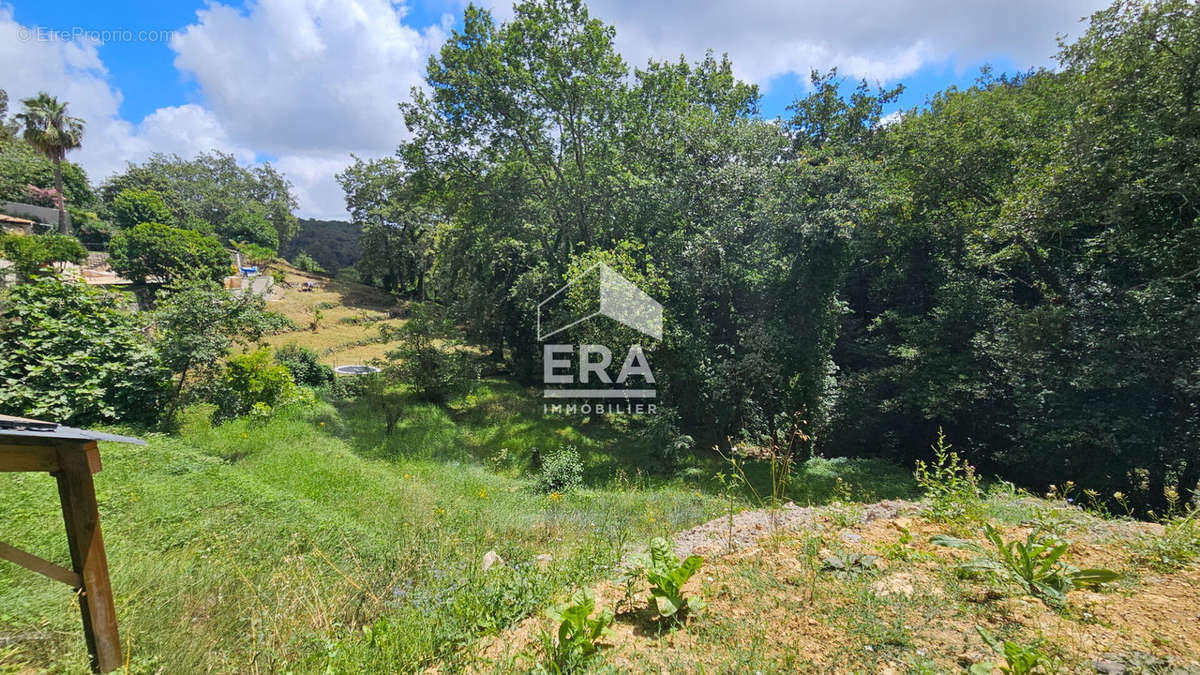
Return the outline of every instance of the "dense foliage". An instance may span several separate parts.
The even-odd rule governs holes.
[[[215,151],[201,154],[189,160],[174,155],[154,154],[142,165],[130,164],[124,172],[111,177],[100,187],[100,195],[104,203],[111,206],[122,191],[128,189],[152,190],[161,195],[176,222],[187,228],[207,233],[219,232],[231,215],[248,209],[262,215],[275,230],[278,242],[286,242],[296,233],[297,222],[293,212],[297,206],[289,181],[270,164],[250,167],[241,167],[233,156]]]
[[[265,311],[265,299],[253,293],[234,294],[215,283],[188,282],[168,287],[154,312],[155,342],[164,363],[175,375],[171,404],[173,412],[192,393],[187,386],[197,381],[200,395],[213,393],[209,389],[220,380],[220,362],[236,344],[245,347],[256,344],[266,335],[291,327],[285,317]]]
[[[424,400],[441,403],[470,391],[479,376],[478,368],[469,355],[457,348],[456,327],[436,306],[416,304],[411,306],[409,319],[389,337],[399,341],[399,347],[388,352],[382,373],[391,383],[411,386]]]
[[[156,417],[165,393],[168,373],[151,344],[146,339],[135,316],[124,309],[130,299],[52,277],[44,277],[11,289],[0,301],[0,412],[76,425],[122,422],[150,422]]]
[[[21,138],[0,133],[0,200],[22,202],[26,201],[28,185],[43,189],[54,189],[55,183],[53,163]],[[91,203],[95,198],[83,168],[71,162],[62,162],[61,167],[64,191],[68,205]]]
[[[1086,35],[1060,52],[1061,69],[998,77],[985,70],[974,87],[942,91],[926,106],[881,122],[899,90],[847,89],[834,72],[814,75],[811,90],[778,125],[758,116],[759,91],[735,78],[727,59],[654,63],[631,70],[614,50],[612,29],[570,0],[519,3],[506,25],[474,6],[428,66],[427,84],[402,106],[412,136],[391,160],[357,161],[340,176],[352,216],[363,232],[360,278],[402,292],[429,294],[526,382],[541,375],[535,328],[537,303],[595,261],[606,262],[664,305],[666,335],[646,345],[662,402],[676,409],[685,428],[755,443],[776,433],[785,415],[801,412],[818,451],[885,454],[903,460],[924,457],[939,425],[973,463],[1034,486],[1067,479],[1136,496],[1143,505],[1161,504],[1168,488],[1190,495],[1200,478],[1200,279],[1198,206],[1200,11],[1184,1],[1119,2],[1093,17]],[[562,342],[584,343],[597,336],[640,339],[592,322],[562,333]]]
[[[19,279],[28,280],[40,273],[46,272],[46,267],[58,262],[80,264],[87,258],[87,251],[79,241],[73,237],[59,234],[36,235],[30,236],[0,234],[0,258],[5,258],[13,263]]]
[[[123,228],[130,228],[145,223],[151,223],[174,224],[174,218],[162,197],[154,190],[128,188],[117,194],[109,208],[114,223]]]
[[[141,282],[150,278],[164,284],[183,278],[218,281],[229,275],[231,268],[231,258],[217,239],[192,231],[173,227],[159,223],[143,223],[112,237],[109,246],[109,263],[113,270],[134,281]]]
[[[289,342],[276,350],[274,358],[277,363],[286,367],[290,372],[294,381],[298,384],[315,387],[330,385],[334,379],[332,368],[320,362],[319,355],[312,349],[301,346],[294,342]]]
[[[279,250],[279,236],[277,232],[265,216],[255,209],[241,209],[231,214],[216,230],[226,241],[250,244],[273,250]]]
[[[214,387],[213,398],[217,402],[217,419],[228,419],[249,413],[267,414],[276,406],[297,398],[297,389],[289,369],[272,361],[271,350],[265,347],[254,351],[232,356],[226,361],[224,373]]]

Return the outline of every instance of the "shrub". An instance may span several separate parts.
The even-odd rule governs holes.
[[[291,373],[285,366],[272,364],[270,348],[263,348],[256,351],[233,356],[227,361],[224,375],[216,388],[213,398],[218,407],[216,419],[227,419],[242,415],[262,406],[269,408],[295,400],[298,395]]]
[[[76,237],[85,244],[103,244],[108,242],[120,229],[112,223],[101,219],[94,213],[71,207],[70,211]]]
[[[301,251],[295,258],[293,262],[296,268],[308,273],[327,274],[327,272],[320,264],[305,251]]]
[[[574,446],[561,446],[558,450],[548,455],[544,460],[539,474],[536,481],[537,488],[540,492],[566,494],[582,486],[583,465],[579,455]]]
[[[312,349],[301,346],[294,342],[290,342],[279,348],[275,353],[275,362],[287,368],[296,384],[317,387],[324,386],[334,381],[334,373],[330,367],[320,362],[318,354]]]
[[[234,294],[213,282],[187,282],[165,287],[159,295],[157,307],[152,316],[154,321],[155,345],[165,364],[178,375],[170,404],[173,410],[183,403],[189,378],[206,383],[221,379],[220,363],[236,343],[245,346],[256,344],[266,335],[296,329],[296,325],[285,317],[265,310],[266,301],[257,294]]]
[[[975,517],[980,505],[981,497],[975,468],[957,455],[946,441],[943,432],[939,427],[936,445],[932,446],[934,458],[930,465],[918,459],[914,475],[918,486],[923,490],[929,502],[921,515],[934,522],[960,522]]]
[[[122,228],[131,228],[144,223],[155,223],[174,224],[174,219],[163,198],[155,190],[127,188],[121,191],[114,199],[110,208],[114,222]]]
[[[178,279],[205,279],[220,282],[228,273],[230,265],[229,255],[215,238],[205,236],[193,231],[181,229],[158,223],[142,223],[111,238],[109,249],[111,267],[120,274],[134,281],[143,281],[150,277],[156,277],[165,283]]]
[[[235,248],[242,254],[248,264],[262,268],[273,262],[277,256],[277,252],[273,249],[252,243],[242,243],[240,242],[235,244]]]
[[[1164,530],[1161,536],[1145,536],[1138,540],[1135,547],[1140,561],[1162,571],[1172,571],[1186,566],[1200,557],[1200,507],[1193,507],[1188,512],[1163,520]]]
[[[128,297],[93,289],[83,284],[47,277],[14,288],[0,306],[0,411],[74,425],[125,422],[153,422],[165,393],[169,373],[143,335],[135,317],[121,309]]]
[[[82,263],[87,258],[87,251],[77,239],[69,236],[57,234],[46,234],[33,236],[11,235],[0,235],[0,255],[13,262],[19,277],[23,280],[29,280],[46,266],[56,262]]]
[[[690,451],[694,445],[694,440],[692,436],[682,433],[680,429],[680,418],[677,408],[663,406],[659,408],[656,415],[652,417],[644,433],[651,446],[651,451],[668,466],[672,465],[681,457]]]

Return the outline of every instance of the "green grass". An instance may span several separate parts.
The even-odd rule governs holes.
[[[264,423],[243,419],[210,429],[203,409],[190,410],[178,434],[149,434],[147,446],[102,443],[104,469],[96,479],[122,634],[135,672],[290,670],[301,672],[413,671],[436,662],[455,664],[468,644],[544,607],[556,594],[607,575],[627,548],[721,515],[724,503],[711,476],[723,466],[716,454],[700,453],[675,467],[663,467],[629,421],[543,417],[538,397],[507,381],[491,379],[469,400],[442,407],[411,401],[392,436],[362,402],[285,409]],[[73,596],[67,588],[7,563],[0,563],[0,636],[21,635],[20,641],[0,640],[0,671],[28,666],[76,673],[87,669]],[[0,474],[0,539],[60,563],[68,559],[52,477],[32,474]],[[799,466],[788,497],[804,504],[828,501],[839,476],[863,498],[912,495],[911,477],[883,462],[815,459]],[[585,464],[585,488],[556,500],[532,490],[532,449],[550,450],[561,444],[576,445]],[[496,550],[507,564],[484,573],[479,562],[487,551]],[[751,464],[750,479],[765,485],[767,469]],[[533,563],[536,556],[549,553],[553,562],[544,569]],[[753,505],[745,495],[738,495],[738,508]]]

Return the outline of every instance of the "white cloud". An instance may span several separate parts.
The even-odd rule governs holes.
[[[169,43],[176,54],[175,67],[195,79],[208,105],[234,140],[276,158],[275,163],[295,185],[302,215],[323,218],[345,218],[344,198],[333,176],[350,162],[350,152],[366,157],[388,156],[407,135],[397,104],[413,86],[421,86],[427,55],[444,42],[452,15],[445,15],[441,24],[419,31],[403,23],[405,7],[382,0],[257,0],[244,12],[226,5],[212,4],[197,13],[197,21],[177,32]]]
[[[887,82],[911,74],[925,64],[953,59],[963,65],[1006,56],[1022,67],[1047,65],[1056,51],[1055,35],[1061,33],[1080,35],[1082,18],[1109,4],[1109,0],[835,0],[752,0],[700,3],[685,0],[591,0],[588,4],[591,15],[615,26],[617,48],[632,66],[643,67],[649,58],[674,61],[682,54],[695,61],[710,48],[717,54],[728,53],[740,78],[763,84],[780,75],[795,74],[806,79],[810,70],[837,67],[843,74]],[[512,17],[511,5],[502,1],[490,3],[497,18]]]
[[[252,141],[257,151],[275,154],[321,151],[390,153],[406,134],[397,103],[414,86],[420,86],[428,53],[446,39],[440,25],[421,32],[402,23],[404,10],[383,0],[257,0],[246,13],[217,3],[197,12],[198,21],[176,33],[171,41],[176,67],[197,80],[206,101],[238,141]]]
[[[299,204],[298,211],[302,216],[321,219],[349,219],[345,208],[344,193],[334,177],[352,162],[350,155],[334,152],[326,154],[317,153],[289,154],[281,156],[273,164],[293,183]]]
[[[82,148],[69,154],[69,158],[85,167],[93,184],[124,168],[127,161],[140,162],[154,152],[176,153],[186,157],[201,151],[216,149],[232,153],[245,163],[254,160],[255,152],[231,141],[219,121],[211,112],[196,104],[160,108],[135,125],[120,117],[121,92],[110,84],[107,71],[98,54],[97,43],[85,40],[35,39],[33,31],[16,23],[11,7],[0,6],[0,60],[5,66],[0,85],[9,94],[11,113],[20,110],[19,100],[45,90],[69,104],[70,114],[85,119],[86,125]]]

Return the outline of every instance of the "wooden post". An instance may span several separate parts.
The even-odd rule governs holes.
[[[104,674],[122,666],[122,655],[112,592],[102,535],[89,455],[97,455],[96,441],[87,441],[73,447],[61,447],[58,453],[59,470],[55,472],[74,571],[82,577],[82,587],[78,590],[84,631],[93,670]]]

